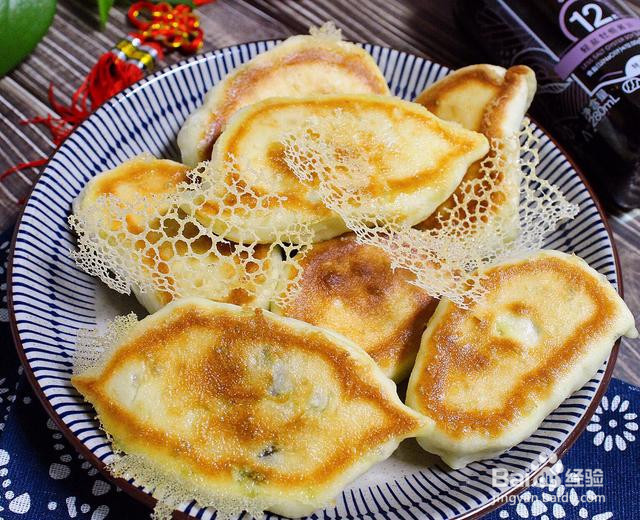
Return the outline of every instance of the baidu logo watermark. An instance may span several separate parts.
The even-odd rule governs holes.
[[[522,486],[529,487],[556,487],[562,483],[562,474],[564,470],[562,463],[558,459],[556,454],[553,453],[547,456],[543,454],[539,455],[538,459],[531,462],[528,470],[511,472],[505,468],[492,468],[492,486],[499,488],[510,488]],[[538,471],[542,465],[547,465],[542,471]]]
[[[493,468],[491,473],[493,486],[499,489],[511,489],[515,487],[541,488],[544,492],[543,494],[545,502],[583,504],[595,502],[602,503],[606,501],[606,497],[602,494],[597,494],[592,488],[604,487],[604,475],[602,469],[596,468],[566,468],[554,453],[547,455],[542,453],[537,460],[532,462],[527,470],[519,471],[510,471],[505,468]],[[508,504],[515,505],[528,500],[536,501],[540,498],[533,493],[527,492],[520,495],[503,496],[498,501]],[[583,490],[579,488],[590,488]]]

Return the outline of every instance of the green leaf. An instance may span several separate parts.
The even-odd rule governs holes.
[[[99,14],[101,25],[102,27],[106,24],[111,7],[113,6],[114,0],[98,0]]]
[[[45,34],[52,21],[56,6],[56,0],[0,0],[0,78],[26,57],[35,47]]]

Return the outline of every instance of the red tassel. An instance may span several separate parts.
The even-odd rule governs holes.
[[[50,132],[55,145],[59,146],[66,137],[94,110],[111,97],[143,77],[142,70],[133,64],[123,61],[110,51],[102,55],[96,64],[91,70],[82,84],[73,94],[69,106],[56,102],[53,83],[49,85],[48,96],[51,106],[58,117],[50,115],[38,117],[20,122],[24,124],[44,124]],[[48,161],[47,157],[16,165],[4,171],[0,176],[0,181],[18,171],[43,165]]]
[[[142,78],[143,71],[133,63],[121,60],[114,52],[107,52],[100,57],[82,84],[72,95],[69,106],[56,102],[53,83],[49,88],[48,95],[50,104],[57,117],[51,115],[38,117],[20,122],[24,124],[44,124],[50,132],[55,145],[59,146],[66,137],[99,106],[111,97]],[[156,59],[162,59],[163,53],[162,46],[171,49],[179,48],[182,52],[193,53],[202,47],[203,33],[199,26],[199,20],[190,7],[182,5],[174,7],[165,2],[155,3],[146,1],[136,3],[129,8],[128,17],[132,23],[141,33],[134,33],[145,45],[152,46],[156,51]],[[0,180],[19,170],[44,165],[48,159],[43,158],[30,162],[17,165],[0,174]],[[214,0],[195,0],[196,5],[201,5]],[[145,13],[154,20],[146,20]],[[141,62],[141,66],[147,66],[146,62]]]
[[[142,71],[139,67],[132,63],[127,62],[120,59],[112,53],[109,52],[102,55],[79,90],[82,91],[82,96],[86,99],[87,93],[91,101],[91,111],[95,110],[99,106],[108,99],[139,80],[143,77]]]
[[[110,51],[102,55],[96,64],[91,70],[82,84],[73,94],[70,105],[66,106],[56,101],[53,84],[50,85],[48,94],[50,105],[59,117],[38,117],[22,123],[43,124],[50,130],[54,142],[57,147],[78,124],[82,122],[88,115],[105,101],[128,86],[141,79],[143,75],[141,69],[135,65],[121,60]]]
[[[4,179],[12,174],[25,169],[38,167],[44,165],[49,159],[44,158],[28,162],[18,164],[4,171],[0,176],[0,181],[4,180]]]
[[[42,124],[46,126],[51,133],[55,146],[58,146],[67,136],[71,131],[72,128],[70,128],[65,120],[61,118],[55,118],[50,115],[43,117],[38,117],[28,120],[21,121],[20,124]],[[50,88],[52,91],[52,86]]]

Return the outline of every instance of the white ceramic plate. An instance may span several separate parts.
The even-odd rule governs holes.
[[[278,42],[270,41],[238,45],[189,59],[156,73],[116,96],[91,115],[55,152],[29,198],[16,233],[11,276],[10,300],[17,346],[32,384],[50,414],[73,444],[88,459],[102,469],[113,452],[94,418],[94,412],[70,384],[71,358],[77,329],[96,326],[116,315],[135,310],[140,317],[145,314],[132,297],[125,297],[110,291],[76,267],[67,254],[75,245],[66,221],[73,200],[92,176],[146,150],[159,157],[179,158],[175,137],[183,121],[201,102],[208,89],[239,64],[274,46]],[[550,456],[562,453],[583,429],[610,377],[605,364],[594,378],[547,418],[535,434],[497,459],[477,462],[454,472],[421,450],[413,440],[405,441],[390,459],[380,464],[356,481],[337,498],[336,506],[312,516],[326,518],[418,518],[443,519],[475,517],[495,506],[500,498],[517,490],[517,485],[504,488],[492,487],[491,472],[495,467],[529,476],[546,464]],[[580,204],[580,215],[550,236],[546,246],[578,254],[614,284],[618,283],[615,254],[603,217],[587,186],[569,161],[549,137],[539,130],[541,163],[538,174],[561,187],[569,201]],[[420,57],[367,43],[364,48],[372,54],[388,81],[393,94],[410,100],[426,86],[448,73],[448,69]],[[193,502],[182,507],[190,515],[205,519],[213,517],[214,510],[203,511]],[[119,481],[119,486],[150,505],[152,499],[136,486]]]

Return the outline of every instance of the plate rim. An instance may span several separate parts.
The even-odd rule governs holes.
[[[80,127],[88,121],[91,115],[72,130],[49,155],[46,163],[42,166],[27,195],[16,219],[10,245],[10,253],[7,269],[7,304],[11,334],[22,367],[31,387],[44,409],[73,448],[95,467],[110,482],[124,491],[135,500],[152,509],[158,500],[129,481],[111,474],[106,464],[95,455],[71,430],[54,409],[41,387],[28,360],[18,331],[13,300],[13,274],[15,246],[26,208],[32,194],[52,159]],[[622,299],[624,295],[623,280],[619,256],[609,221],[601,202],[582,170],[576,163],[573,157],[537,119],[527,114],[530,119],[558,149],[574,170],[585,187],[595,206],[609,238],[617,277],[617,291]],[[208,60],[229,50],[244,45],[275,42],[282,42],[281,37],[236,43],[191,56],[157,70],[128,87],[103,103],[92,112],[117,104],[141,87],[172,71],[202,60]],[[583,416],[560,446],[550,453],[560,459],[571,447],[584,431],[609,386],[618,355],[621,337],[614,344],[607,360],[607,366],[597,389]],[[488,514],[506,503],[507,499],[524,491],[539,473],[551,465],[551,456],[518,485],[509,488],[485,504],[449,519],[450,520],[476,520]],[[379,44],[367,42],[355,42],[360,45],[369,45],[419,58],[454,71],[451,66],[415,53]],[[172,517],[177,520],[186,520],[193,518],[185,512],[175,510]]]

